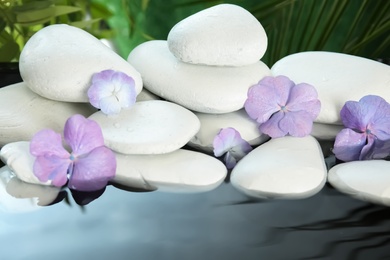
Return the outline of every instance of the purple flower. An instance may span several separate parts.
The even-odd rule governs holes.
[[[273,138],[281,137],[290,134],[291,136],[302,137],[311,133],[313,122],[320,112],[321,104],[317,97],[317,93],[314,87],[308,84],[304,83],[296,85],[288,78],[284,76],[271,77],[269,76],[262,79],[258,84],[251,87],[248,91],[248,97],[244,105],[246,111],[251,118],[256,120],[260,125],[259,130]]]
[[[360,99],[359,102],[353,101],[346,102],[340,112],[341,119],[345,127],[336,137],[333,152],[338,159],[345,161],[375,159],[384,158],[390,154],[390,104],[386,102],[383,98],[373,95],[369,95]]]
[[[99,125],[94,121],[86,118],[81,115],[74,115],[67,120],[64,130],[64,139],[73,152],[69,153],[62,145],[62,140],[61,135],[50,129],[44,129],[35,134],[30,143],[30,153],[36,157],[33,170],[38,179],[43,182],[51,180],[53,185],[61,187],[69,180],[68,186],[72,189],[83,191],[92,191],[101,189],[107,185],[108,181],[115,176],[116,168],[116,160],[115,155],[111,150],[104,146],[104,139]]]
[[[232,169],[240,159],[241,159],[253,149],[248,142],[241,138],[240,133],[233,128],[225,128],[220,130],[220,131],[215,137],[213,141],[214,154],[217,158],[225,154],[224,160],[228,169]]]
[[[101,72],[94,74],[92,78],[92,84],[88,90],[88,95],[90,103],[95,107],[101,109],[102,112],[108,115],[119,114],[122,108],[129,108],[135,103],[136,99],[136,93],[134,80],[130,77],[124,73],[117,71],[109,70],[105,70]]]

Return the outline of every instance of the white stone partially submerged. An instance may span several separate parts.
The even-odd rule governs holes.
[[[170,153],[154,155],[127,155],[116,152],[117,167],[117,171],[113,182],[126,187],[147,190],[159,190],[173,192],[202,192],[211,190],[217,187],[226,178],[227,170],[222,162],[215,158],[202,153],[180,149]],[[29,146],[30,142],[16,142],[3,147],[0,153],[1,159],[7,164],[7,169],[12,170],[12,174],[25,183],[33,186],[26,186],[26,192],[18,192],[24,196],[38,189],[35,184],[43,184],[37,179],[33,173],[33,165],[35,158],[29,153]],[[57,189],[51,186],[53,189]]]
[[[138,46],[129,54],[128,61],[141,73],[145,88],[157,95],[163,98],[174,102],[194,111],[206,113],[226,113],[242,109],[247,98],[247,91],[252,85],[257,84],[259,80],[271,73],[268,67],[261,61],[251,65],[239,67],[223,67],[199,65],[195,65],[182,62],[175,58],[168,48],[166,41],[149,41]]]
[[[275,63],[271,69],[274,76],[281,75],[287,76],[297,84],[303,82],[308,83],[314,86],[318,93],[318,97],[321,102],[321,111],[315,122],[330,124],[341,124],[340,111],[345,102],[350,100],[357,101],[366,95],[379,95],[390,103],[390,66],[375,61],[360,57],[345,54],[328,52],[303,52],[287,56]]]
[[[87,117],[97,110],[88,104],[80,103],[69,103],[50,100],[37,95],[28,88],[25,83],[21,82],[6,87],[0,88],[0,147],[8,143],[19,141],[29,141],[35,133],[45,128],[50,128],[57,132],[62,132],[66,121],[69,117],[75,114],[80,114]]]
[[[314,137],[308,136],[301,138],[288,136],[280,138],[272,139],[268,142],[256,148],[241,160],[233,169],[231,176],[231,182],[233,186],[247,195],[259,198],[271,198],[294,199],[306,198],[315,194],[321,190],[326,181],[327,171],[320,146]]]
[[[35,158],[30,152],[30,141],[20,141],[18,142],[10,143],[1,148],[0,153],[0,158],[12,171],[19,179],[25,182],[35,184],[47,185],[51,185],[51,181],[47,181],[46,183],[42,183],[33,173],[33,167]]]
[[[213,141],[215,137],[219,132],[222,128],[226,128],[231,127],[237,130],[240,134],[243,139],[247,141],[250,145],[255,146],[261,144],[269,139],[268,135],[263,134],[259,131],[257,122],[249,117],[245,110],[241,108],[241,110],[223,114],[210,114],[195,112],[195,114],[200,121],[201,125],[200,129],[194,137],[190,141],[188,145],[206,152],[213,152]]]
[[[157,190],[171,192],[202,192],[211,190],[217,187],[222,183],[226,176],[227,170],[223,163],[215,158],[202,153],[180,149],[171,153],[155,155],[130,155],[116,154],[117,162],[117,172],[113,182],[129,187],[150,190]]]
[[[168,38],[168,45],[170,50],[175,57],[181,61],[196,64],[223,66],[242,66],[252,64],[258,62],[264,54],[267,48],[267,36],[264,29],[258,20],[249,12],[240,6],[229,4],[221,4],[210,8],[203,10],[188,17],[176,24],[169,33]]]
[[[110,69],[120,71],[134,78],[136,91],[138,94],[142,89],[142,80],[140,75],[129,63],[92,35],[81,29],[71,26],[63,24],[58,24],[45,27],[33,35],[26,44],[20,56],[19,66],[21,75],[23,79],[31,90],[44,97],[54,100],[72,102],[88,102],[87,91],[91,83],[92,75],[101,71]]]
[[[154,100],[152,101],[136,102],[132,108],[127,110],[122,110],[120,114],[116,116],[108,116],[100,111],[90,116],[89,118],[95,120],[101,127],[105,141],[106,146],[117,152],[127,154],[159,154],[172,152],[182,147],[196,134],[200,127],[200,123],[197,117],[190,111],[176,104],[165,101]]]
[[[390,162],[382,160],[372,160],[368,161],[356,161],[339,164],[330,169],[328,176],[328,180],[330,184],[340,191],[361,200],[383,205],[390,206],[390,176],[389,172],[390,168]]]

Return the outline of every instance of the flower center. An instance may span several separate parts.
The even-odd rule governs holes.
[[[286,106],[280,106],[281,111],[286,112],[288,112],[288,110]]]
[[[365,134],[370,135],[372,133],[370,129],[366,129],[365,132]]]
[[[69,158],[71,161],[75,161],[76,158],[72,153]]]

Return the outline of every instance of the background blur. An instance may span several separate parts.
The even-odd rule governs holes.
[[[324,50],[352,54],[373,59],[388,59],[390,55],[390,1],[386,0],[246,0],[225,1],[205,0],[82,0],[0,0],[0,62],[17,61],[24,44],[35,32],[44,26],[57,23],[66,23],[83,28],[97,37],[110,40],[119,54],[125,59],[133,48],[143,42],[155,39],[166,39],[171,28],[179,21],[194,13],[217,4],[230,3],[242,6],[253,14],[262,24],[268,34],[269,46],[265,55],[262,59],[268,66],[272,66],[275,62],[286,55],[302,51],[313,50]]]

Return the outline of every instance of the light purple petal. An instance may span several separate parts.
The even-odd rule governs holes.
[[[67,180],[67,173],[68,169],[71,164],[70,158],[64,159],[53,155],[51,156],[41,156],[37,157],[34,163],[33,170],[34,174],[41,182],[45,182],[51,180],[53,185],[60,187],[66,184]]]
[[[100,108],[100,100],[104,98],[112,96],[114,91],[114,86],[108,81],[97,81],[90,86],[87,93],[89,98],[89,102],[96,108]]]
[[[383,99],[377,96],[374,96],[369,99],[374,98],[377,102],[371,106],[370,112],[371,111],[375,112],[374,113],[371,118],[370,122],[367,127],[371,130],[371,133],[375,135],[378,139],[385,141],[390,139],[390,104]]]
[[[119,114],[121,110],[121,105],[118,101],[117,97],[113,96],[109,96],[100,100],[100,107],[102,112],[107,115],[112,115]]]
[[[267,121],[259,126],[260,131],[263,133],[268,135],[273,138],[283,137],[283,136],[287,135],[287,133],[289,132],[285,131],[279,127],[279,123],[283,118],[285,115],[285,113],[281,111],[279,111],[271,116],[271,118]]]
[[[365,159],[382,159],[388,157],[390,154],[390,140],[383,141],[374,137],[373,135],[369,135],[368,138],[368,143],[372,142],[371,141],[370,139],[374,140],[373,141],[372,149],[368,151],[364,151],[366,153],[360,158]],[[362,153],[363,154],[363,150]]]
[[[81,115],[74,115],[68,119],[65,125],[64,132],[64,136],[67,143],[72,149],[72,154],[76,157],[83,155],[88,153],[97,147],[103,146],[104,142],[103,135],[100,126],[94,120],[88,119]]]
[[[50,129],[45,129],[36,133],[33,137],[30,143],[30,153],[34,156],[55,156],[59,158],[69,158],[69,152],[64,149],[62,145],[62,139],[61,135],[57,133]]]
[[[244,105],[246,111],[251,118],[256,120],[257,122],[261,124],[267,121],[273,114],[281,109],[281,107],[286,105],[289,98],[291,88],[294,86],[294,82],[288,78],[284,76],[279,76],[275,77],[266,77],[261,80],[257,85],[251,87],[248,91],[248,97]]]
[[[129,108],[133,106],[135,104],[136,100],[136,93],[134,85],[130,85],[124,84],[118,92],[117,91],[116,98],[117,98],[119,103],[122,108]]]
[[[227,169],[233,169],[235,166],[237,162],[236,158],[229,152],[228,151],[224,157],[224,159],[226,166]]]
[[[229,127],[230,128],[225,128],[220,130],[220,131],[215,137],[213,141],[214,155],[217,157],[221,156],[230,150],[236,149],[233,153],[239,155],[237,156],[241,156],[240,154],[245,152],[245,151],[249,150],[248,145],[251,148],[249,144],[244,140],[242,138],[239,132],[234,129]]]
[[[298,111],[294,112],[286,112],[284,118],[280,119],[279,126],[282,131],[287,133],[295,137],[302,137],[306,136],[310,134],[312,130],[313,122],[312,115],[309,113],[305,111]]]
[[[336,137],[334,145],[333,152],[337,158],[343,161],[350,161],[359,160],[361,152],[363,148],[366,144],[366,134],[358,133],[348,128],[345,128],[338,133]]]
[[[343,123],[345,127],[359,131],[364,132],[369,124],[374,123],[379,129],[382,124],[386,126],[383,128],[387,130],[389,123],[386,124],[386,120],[390,116],[386,115],[390,110],[389,105],[382,97],[372,95],[368,95],[360,99],[359,102],[353,101],[347,101],[341,110],[340,115]],[[381,119],[382,116],[386,117]]]
[[[291,88],[289,100],[287,104],[287,109],[292,112],[299,111],[305,111],[311,115],[311,122],[317,117],[320,112],[321,108],[321,104],[318,99],[318,95],[316,89],[310,85],[305,83],[301,83]]]
[[[86,157],[78,158],[75,163],[73,173],[70,178],[68,186],[72,189],[83,191],[92,191],[99,190],[103,188],[107,185],[108,181],[112,179],[115,175],[116,171],[116,161],[115,154],[109,149],[103,146],[93,149]]]
[[[103,71],[96,73],[92,76],[92,83],[94,83],[98,81],[111,81],[112,75],[115,74],[116,71],[112,70],[103,70]]]

